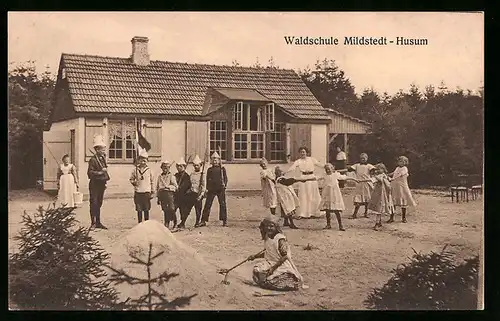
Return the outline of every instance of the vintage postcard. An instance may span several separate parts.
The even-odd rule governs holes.
[[[483,309],[484,274],[483,127],[484,99],[484,12],[34,12],[8,12],[9,302],[10,310],[479,310]]]

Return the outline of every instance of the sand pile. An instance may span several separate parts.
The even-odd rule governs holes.
[[[196,251],[175,238],[173,234],[159,222],[154,220],[150,220],[137,225],[127,232],[124,236],[114,243],[110,251],[112,267],[123,270],[132,276],[143,278],[147,278],[147,273],[144,266],[131,263],[129,252],[146,261],[149,250],[149,244],[152,243],[153,247],[152,256],[162,251],[166,252],[153,261],[151,277],[153,278],[165,271],[180,274],[161,286],[154,285],[155,289],[164,294],[169,301],[181,296],[189,296],[197,294],[191,301],[190,305],[181,309],[194,310],[202,310],[253,309],[251,293],[247,293],[237,284],[224,285],[220,283],[224,276],[216,273],[217,268],[203,260]],[[147,285],[134,285],[123,284],[115,286],[121,294],[123,299],[130,297],[135,299],[147,292]]]

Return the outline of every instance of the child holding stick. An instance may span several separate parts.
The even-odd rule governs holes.
[[[175,192],[177,191],[178,185],[176,179],[174,175],[170,170],[171,163],[167,160],[163,160],[161,164],[162,173],[158,176],[157,181],[157,202],[161,207],[164,214],[164,225],[169,228],[170,221],[173,221],[175,216]]]
[[[328,162],[325,166],[325,171],[326,175],[318,179],[324,182],[324,185],[322,191],[322,201],[320,205],[320,209],[326,212],[326,216],[327,224],[325,229],[331,229],[331,214],[334,213],[336,217],[340,231],[345,231],[341,219],[341,213],[345,208],[343,199],[339,184],[339,181],[351,180],[356,181],[358,180],[339,173],[335,171],[335,166]]]

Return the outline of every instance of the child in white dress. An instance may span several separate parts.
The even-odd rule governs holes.
[[[416,206],[416,203],[412,196],[408,183],[408,178],[409,174],[407,166],[408,164],[408,158],[404,156],[400,156],[398,159],[398,166],[393,173],[388,174],[393,177],[390,178],[392,190],[393,203],[394,207],[401,207],[402,217],[402,222],[405,223],[407,222],[406,217],[407,207],[412,206],[412,207]],[[394,222],[394,214],[391,214],[390,218],[386,223],[390,223]]]
[[[351,218],[356,220],[360,206],[364,205],[365,209],[364,213],[364,217],[368,217],[368,204],[371,199],[371,194],[373,190],[373,184],[370,178],[370,172],[374,167],[373,165],[368,163],[368,156],[365,152],[360,155],[360,162],[353,165],[348,168],[348,171],[352,171],[355,172],[355,177],[360,181],[356,186],[355,193],[353,201],[355,206],[353,214]]]
[[[59,166],[57,174],[58,184],[58,194],[57,203],[62,206],[71,207],[75,207],[74,193],[78,190],[78,182],[76,168],[73,164],[70,163],[70,158],[67,154],[63,156],[62,161],[63,163]]]
[[[374,186],[373,193],[368,206],[370,210],[376,212],[376,222],[373,230],[377,230],[382,227],[382,222],[381,220],[382,214],[387,214],[389,215],[393,213],[391,186],[385,165],[379,162],[372,171],[373,175],[370,179]]]
[[[260,162],[261,171],[260,172],[261,184],[263,200],[263,206],[270,209],[271,214],[274,215],[276,214],[277,201],[277,197],[275,183],[275,176],[272,170],[268,168],[268,162],[264,157]]]
[[[339,180],[343,181],[348,180],[358,181],[354,178],[352,178],[335,171],[335,167],[330,162],[324,166],[326,174],[324,177],[319,178],[324,184],[322,191],[322,201],[320,205],[320,209],[326,212],[326,216],[327,224],[325,229],[331,229],[331,216],[332,212],[335,213],[340,231],[345,231],[341,219],[341,212],[346,209],[344,203],[339,184]]]

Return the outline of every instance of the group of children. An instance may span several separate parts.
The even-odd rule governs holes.
[[[227,185],[227,174],[225,168],[221,166],[220,157],[216,151],[212,156],[212,165],[207,171],[205,182],[203,163],[197,155],[192,162],[195,170],[190,174],[186,172],[186,163],[183,157],[176,164],[177,173],[173,174],[170,170],[172,163],[168,161],[162,161],[161,166],[162,173],[158,176],[155,185],[153,174],[147,163],[148,159],[147,152],[143,151],[139,154],[137,164],[130,176],[130,182],[134,187],[134,201],[137,213],[138,223],[148,219],[152,200],[156,190],[157,204],[161,206],[164,216],[164,225],[170,229],[170,223],[173,223],[172,229],[177,228],[181,229],[185,228],[186,221],[194,206],[196,214],[196,220],[195,227],[206,226],[214,198],[217,196],[219,203],[219,219],[223,222],[223,226],[227,226],[227,211],[225,197],[225,189]],[[180,213],[180,222],[177,226],[177,208]],[[206,196],[205,208],[201,204]]]
[[[302,202],[312,203],[310,197],[299,197],[302,192],[313,193],[306,189],[299,189],[299,196],[295,192],[291,185],[297,182],[305,183],[311,181],[322,181],[323,185],[320,202],[313,205],[326,213],[326,229],[331,229],[331,218],[334,213],[338,223],[339,230],[344,231],[340,213],[345,210],[345,206],[339,182],[350,180],[357,182],[354,198],[354,212],[351,218],[355,220],[361,206],[365,206],[364,217],[368,217],[368,210],[374,211],[377,215],[374,229],[378,230],[382,225],[382,214],[391,215],[387,223],[394,223],[394,209],[400,206],[402,214],[402,222],[406,223],[407,207],[416,205],[409,188],[407,179],[409,175],[407,167],[409,158],[402,156],[398,158],[397,167],[393,173],[388,173],[386,166],[381,163],[374,166],[368,163],[368,157],[367,153],[361,153],[359,162],[345,169],[335,171],[335,166],[329,163],[324,165],[325,175],[316,179],[314,175],[310,177],[311,173],[302,171],[303,175],[299,178],[285,178],[281,169],[276,167],[274,173],[268,169],[268,162],[263,158],[260,164],[261,168],[261,182],[264,202],[264,206],[270,209],[272,215],[276,215],[276,209],[279,205],[285,221],[284,225],[296,229],[293,219],[297,209],[303,206]],[[354,172],[354,177],[347,176],[345,172]],[[320,194],[316,182],[316,192]]]

